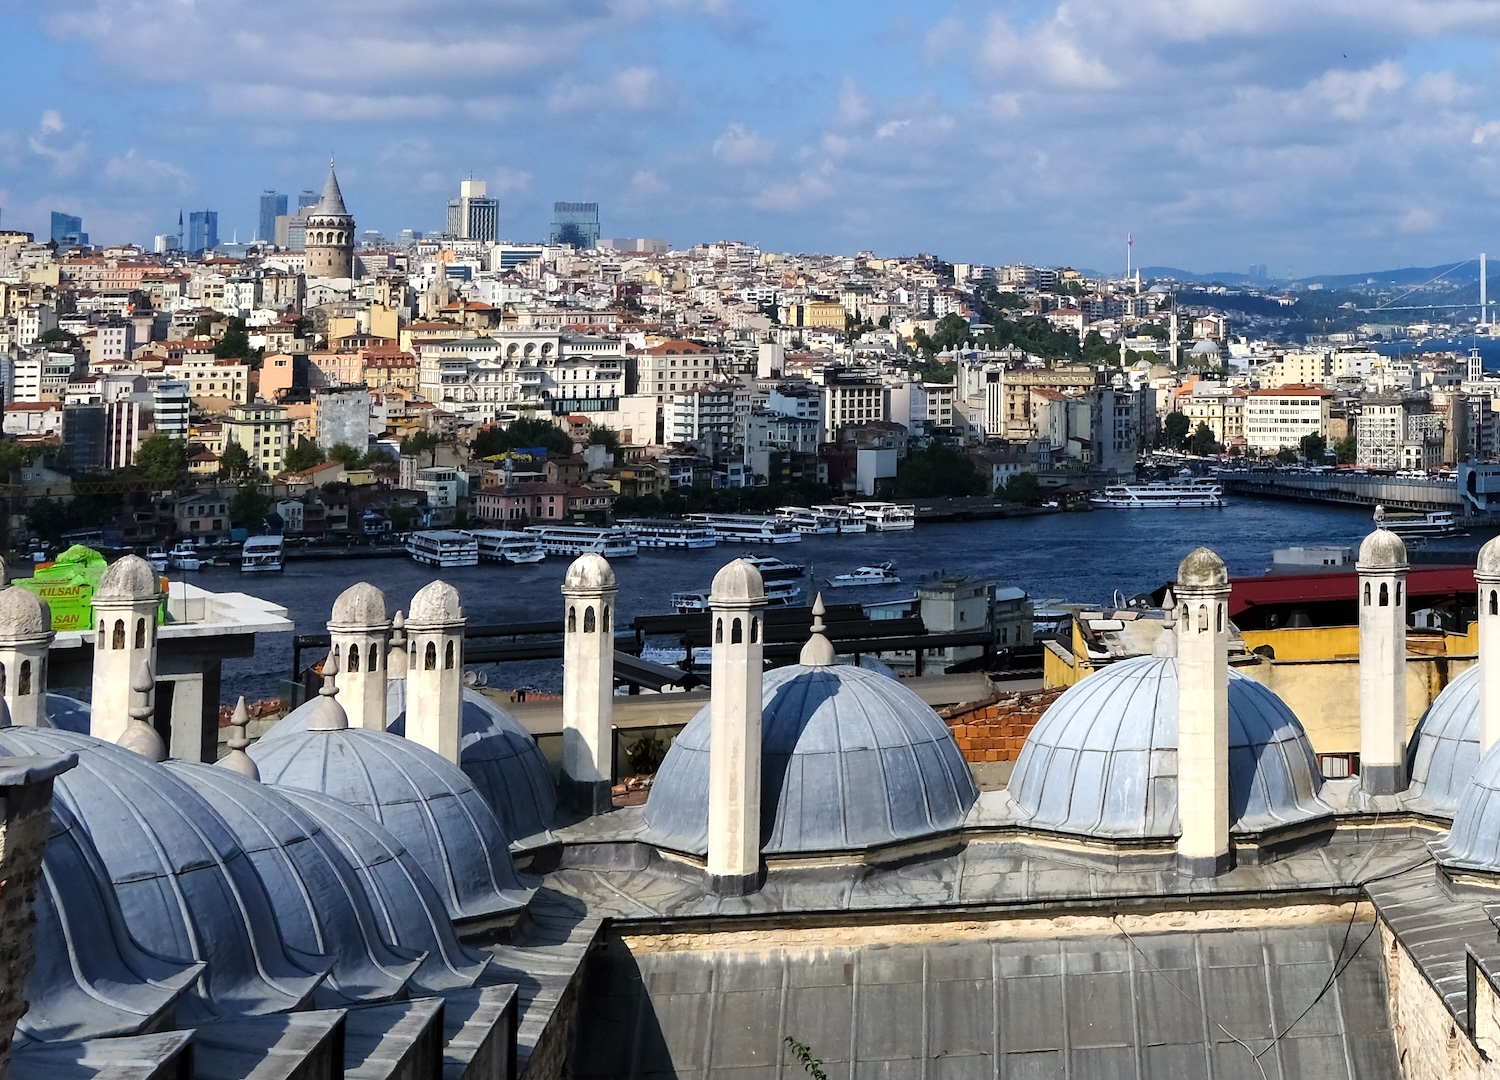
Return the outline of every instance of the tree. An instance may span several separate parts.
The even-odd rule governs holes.
[[[989,486],[972,459],[957,450],[938,444],[933,444],[924,449],[911,452],[898,466],[895,487],[896,494],[905,497],[947,497],[985,494]]]
[[[1010,475],[995,494],[1002,495],[1006,500],[1024,505],[1038,505],[1041,500],[1041,489],[1039,480],[1035,472],[1021,472]]]
[[[247,451],[236,442],[227,442],[225,449],[220,458],[220,473],[231,478],[240,478],[248,475],[251,470],[251,460]]]
[[[433,450],[435,463],[435,450],[440,444],[441,439],[434,433],[427,430],[422,430],[403,437],[400,443],[400,453],[405,456],[418,457],[423,454]]]
[[[250,351],[249,339],[244,320],[232,316],[224,333],[216,345],[214,351],[215,358],[225,359],[245,359],[249,357]]]
[[[359,468],[363,463],[364,454],[358,448],[346,443],[338,442],[331,447],[328,453],[328,458],[339,463],[347,469]]]
[[[968,320],[955,313],[951,313],[938,320],[930,339],[936,351],[944,352],[965,344],[972,340],[973,334]]]
[[[568,455],[573,452],[572,440],[562,429],[546,420],[531,418],[522,418],[514,421],[505,429],[494,426],[484,429],[473,439],[472,448],[475,455],[484,459],[520,449],[545,448],[549,454]]]
[[[1334,450],[1337,464],[1354,464],[1357,460],[1357,439],[1355,435],[1349,435],[1334,442]]]
[[[187,466],[186,443],[161,434],[155,434],[143,441],[137,448],[132,466],[161,488],[175,488],[187,478]]]
[[[597,425],[591,429],[589,437],[589,445],[598,445],[603,446],[613,455],[619,450],[620,440],[618,432],[613,428],[606,425]]]
[[[1277,453],[1276,458],[1280,463],[1289,465],[1296,464],[1298,460],[1298,455],[1297,451],[1289,447],[1284,447]]]
[[[1205,423],[1200,423],[1191,438],[1189,449],[1191,454],[1198,456],[1208,456],[1222,452],[1223,448],[1217,441],[1211,428]]]
[[[1300,441],[1300,449],[1304,458],[1319,463],[1323,461],[1327,447],[1327,440],[1322,434],[1312,433],[1302,437]]]
[[[303,436],[287,452],[285,456],[285,466],[288,471],[300,472],[314,467],[324,462],[326,457],[322,449],[315,443]]]
[[[76,335],[59,328],[53,328],[43,332],[35,339],[37,344],[47,345],[58,344],[70,349],[75,349],[80,346],[80,342]]]
[[[234,526],[255,529],[260,527],[272,508],[272,499],[257,488],[253,487],[244,487],[239,490],[230,502],[229,511],[231,522]]]
[[[1120,358],[1120,349],[1118,345],[1107,342],[1097,330],[1089,330],[1082,341],[1082,357],[1085,362],[1095,366],[1117,365]]]
[[[1162,443],[1166,448],[1180,450],[1186,448],[1190,440],[1191,422],[1185,413],[1173,412],[1168,414],[1164,421]]]

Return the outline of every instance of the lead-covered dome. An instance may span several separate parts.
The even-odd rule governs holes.
[[[855,667],[796,665],[775,670],[765,675],[762,721],[762,849],[766,854],[858,850],[934,835],[959,827],[978,794],[973,778],[943,720],[911,690],[877,673]],[[659,770],[645,808],[647,839],[663,848],[699,854],[706,853],[711,717],[705,706],[678,736]]]
[[[1491,751],[1481,758],[1470,780],[1464,787],[1454,814],[1452,828],[1446,837],[1429,845],[1440,864],[1446,869],[1500,875],[1500,754]]]
[[[1409,754],[1410,783],[1404,797],[1411,810],[1451,819],[1480,761],[1481,751],[1480,668],[1476,663],[1461,673],[1441,691],[1429,706],[1414,731]]]
[[[1357,563],[1357,567],[1362,570],[1392,570],[1408,568],[1408,557],[1404,541],[1393,531],[1383,528],[1378,528],[1365,537],[1360,546]]]
[[[384,594],[379,588],[367,582],[357,582],[340,593],[333,605],[328,626],[342,628],[383,628],[389,624]]]
[[[585,553],[574,560],[568,568],[563,585],[563,590],[581,590],[590,591],[615,589],[617,585],[616,575],[607,559],[596,553]]]
[[[508,838],[492,810],[459,767],[424,747],[387,732],[341,727],[311,729],[256,743],[248,751],[258,767],[262,781],[327,794],[370,816],[391,831],[417,859],[444,899],[454,920],[468,920],[513,912],[524,906],[533,890],[522,883],[510,860]],[[319,705],[333,700],[321,694]]]
[[[1026,740],[1009,784],[1009,792],[1025,813],[1028,827],[1086,837],[1115,839],[1174,838],[1180,834],[1177,779],[1178,723],[1176,658],[1150,656],[1110,664],[1067,690],[1047,709]],[[1332,812],[1317,796],[1322,783],[1314,753],[1296,716],[1271,690],[1231,669],[1229,673],[1229,772],[1231,832],[1247,835],[1328,815]]]
[[[305,1007],[328,967],[319,957],[292,958],[280,934],[267,890],[230,829],[207,802],[170,770],[119,747],[87,736],[54,729],[0,727],[0,755],[78,753],[78,766],[55,780],[54,797],[87,832],[108,874],[132,937],[162,956],[178,961],[207,963],[201,977],[178,1005],[176,1023],[187,1026],[227,1017],[289,1011]]]

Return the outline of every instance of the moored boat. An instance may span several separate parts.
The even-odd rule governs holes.
[[[278,535],[249,537],[242,545],[240,567],[242,572],[265,572],[282,571],[284,567],[284,538]]]
[[[834,520],[839,534],[853,534],[867,532],[868,525],[862,512],[857,507],[835,504],[818,504],[809,508],[813,513]]]
[[[201,568],[202,560],[190,541],[182,540],[169,552],[169,564],[171,569],[182,571],[195,571]]]
[[[548,555],[576,556],[588,553],[596,553],[608,558],[635,556],[638,552],[637,538],[624,528],[575,525],[539,525],[526,528],[526,532],[538,540]]]
[[[626,519],[619,522],[620,526],[628,530],[641,547],[672,549],[697,549],[713,547],[720,541],[717,532],[710,526],[698,522],[674,519]]]
[[[541,562],[547,557],[544,547],[536,537],[526,533],[501,530],[463,530],[476,541],[479,559],[500,563],[520,565]]]
[[[833,588],[900,584],[901,580],[892,563],[887,561],[877,564],[862,566],[849,573],[837,575],[827,579],[827,584]]]
[[[830,535],[840,533],[839,522],[835,517],[821,513],[813,508],[793,506],[781,506],[775,512],[777,517],[789,522],[795,530],[803,534]]]
[[[478,545],[474,539],[462,532],[453,530],[431,530],[414,532],[408,536],[406,548],[413,561],[441,568],[453,568],[474,566],[478,564]]]
[[[748,543],[777,544],[800,542],[803,536],[787,520],[772,516],[705,513],[694,513],[685,516],[688,521],[711,527],[721,541]]]
[[[1224,505],[1222,486],[1216,482],[1208,480],[1154,481],[1146,484],[1117,484],[1107,486],[1102,493],[1092,496],[1089,501],[1095,507],[1133,509],[1218,508]]]
[[[884,502],[858,502],[850,504],[850,508],[857,510],[863,515],[868,527],[880,532],[911,530],[915,524],[915,505]]]

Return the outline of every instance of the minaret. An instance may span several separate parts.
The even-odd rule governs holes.
[[[1359,621],[1360,728],[1361,742],[1360,779],[1363,790],[1370,794],[1394,794],[1406,788],[1405,760],[1406,708],[1406,646],[1405,587],[1408,562],[1405,546],[1398,534],[1379,527],[1362,542],[1357,561]]]
[[[1200,546],[1180,563],[1176,591],[1176,669],[1178,692],[1178,815],[1181,828],[1177,859],[1179,872],[1196,877],[1212,876],[1228,869],[1233,861],[1229,840],[1228,637],[1227,603],[1230,589],[1225,564],[1212,550]]]
[[[129,711],[129,721],[116,743],[154,762],[161,762],[167,758],[166,745],[151,723],[154,712],[153,695],[155,684],[153,673],[149,659],[142,659],[130,683],[133,701]]]
[[[563,795],[578,811],[596,815],[610,810],[613,769],[612,720],[614,685],[614,647],[613,616],[618,590],[615,574],[607,560],[593,553],[579,556],[568,569],[562,588],[564,600]]]
[[[1487,542],[1481,549],[1476,564],[1475,576],[1478,587],[1479,638],[1478,651],[1481,720],[1480,731],[1480,756],[1500,741],[1500,536]]]
[[[350,726],[384,731],[386,726],[386,688],[387,668],[384,662],[391,623],[387,617],[385,599],[380,589],[366,582],[358,582],[344,591],[335,602],[328,625],[333,653],[338,656],[344,676],[341,692]]]
[[[35,726],[45,723],[46,666],[50,647],[55,636],[51,629],[50,607],[36,595],[16,586],[0,589],[0,695],[5,699],[13,724],[21,726]]]
[[[133,703],[131,686],[144,660],[153,672],[157,637],[157,611],[161,596],[159,578],[148,562],[138,556],[127,555],[105,569],[93,599],[95,635],[90,734],[106,742],[116,742],[129,724]]]
[[[723,895],[744,895],[758,888],[760,871],[762,719],[765,592],[761,574],[753,564],[741,558],[722,567],[713,580],[709,601],[712,637],[712,657],[709,810],[707,866],[712,889]],[[804,650],[804,663],[816,640],[822,639],[822,604],[820,596],[814,608],[813,636]]]
[[[462,684],[465,617],[459,592],[444,581],[432,581],[413,597],[405,627],[409,643],[406,700],[405,736],[459,765],[462,733]]]

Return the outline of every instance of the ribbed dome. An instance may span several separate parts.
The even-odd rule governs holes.
[[[1395,532],[1381,527],[1366,536],[1361,544],[1358,555],[1357,568],[1364,570],[1382,570],[1405,569],[1408,565],[1408,557],[1404,542]]]
[[[762,850],[768,854],[862,849],[941,833],[960,826],[978,794],[973,778],[944,722],[909,689],[879,674],[856,667],[792,665],[765,675],[762,739]],[[682,731],[668,753],[652,787],[645,811],[648,839],[664,848],[701,854],[707,850],[710,713],[705,706]]]
[[[283,937],[296,950],[326,956],[334,962],[331,974],[317,992],[318,1008],[334,1008],[353,1003],[392,999],[404,991],[420,957],[393,949],[383,941],[373,912],[357,875],[338,848],[313,819],[278,791],[223,768],[201,763],[171,762],[167,767],[196,790],[217,811],[236,836],[269,891]]]
[[[1409,753],[1410,781],[1405,797],[1408,806],[1418,812],[1451,818],[1479,763],[1482,718],[1480,708],[1480,667],[1476,664],[1463,671],[1439,693],[1420,720],[1413,735]]]
[[[176,1021],[185,1027],[218,1018],[294,1010],[308,1002],[327,967],[317,958],[302,958],[318,970],[314,972],[292,960],[277,929],[272,903],[259,876],[232,833],[212,807],[170,770],[128,751],[90,737],[53,729],[0,727],[0,755],[78,753],[79,765],[55,781],[55,799],[84,827],[107,870],[131,935],[155,952],[178,961],[207,961],[207,970],[179,1006]]]
[[[508,838],[495,815],[460,768],[428,749],[388,732],[343,728],[334,730],[310,730],[256,743],[248,752],[258,766],[262,781],[327,794],[369,815],[393,833],[417,859],[444,898],[451,916],[459,921],[511,912],[523,907],[533,891],[520,881],[510,861]]]
[[[443,900],[420,864],[392,833],[364,814],[328,796],[288,788],[276,789],[313,819],[338,846],[349,865],[355,869],[383,937],[395,946],[425,955],[411,980],[412,990],[427,993],[473,986],[486,971],[490,960],[485,954],[467,949],[457,937]]]
[[[25,589],[15,586],[0,588],[0,640],[11,640],[36,637],[46,634],[51,630],[50,608],[41,598]]]
[[[1462,791],[1449,834],[1441,840],[1429,845],[1440,864],[1446,868],[1500,874],[1500,755],[1492,750],[1481,758],[1469,782]]]
[[[35,963],[24,986],[28,1007],[18,1026],[19,1034],[42,1041],[75,1040],[134,1034],[173,1027],[173,1007],[203,971],[204,964],[172,961],[147,952],[131,937],[108,874],[88,835],[60,798],[53,803],[52,823],[35,898]]]
[[[1029,827],[1083,836],[1120,839],[1176,837],[1179,833],[1177,777],[1178,724],[1176,658],[1151,656],[1110,664],[1064,692],[1045,712],[1027,739],[1008,785],[1011,795],[1028,816]],[[1296,716],[1271,690],[1231,669],[1229,673],[1229,770],[1231,831],[1251,834],[1328,815],[1332,811],[1317,798],[1322,783],[1314,753]]]
[[[130,601],[155,598],[160,595],[160,579],[146,560],[136,555],[126,555],[105,569],[94,595],[95,601]]]
[[[526,728],[502,707],[478,691],[467,689],[462,692],[463,708],[460,756],[462,769],[497,816],[506,835],[513,840],[526,839],[552,827],[556,809],[556,789],[544,755]],[[315,699],[298,707],[262,735],[260,742],[267,743],[306,731],[309,717],[316,704]],[[388,732],[404,736],[406,681],[393,678],[387,685]]]

